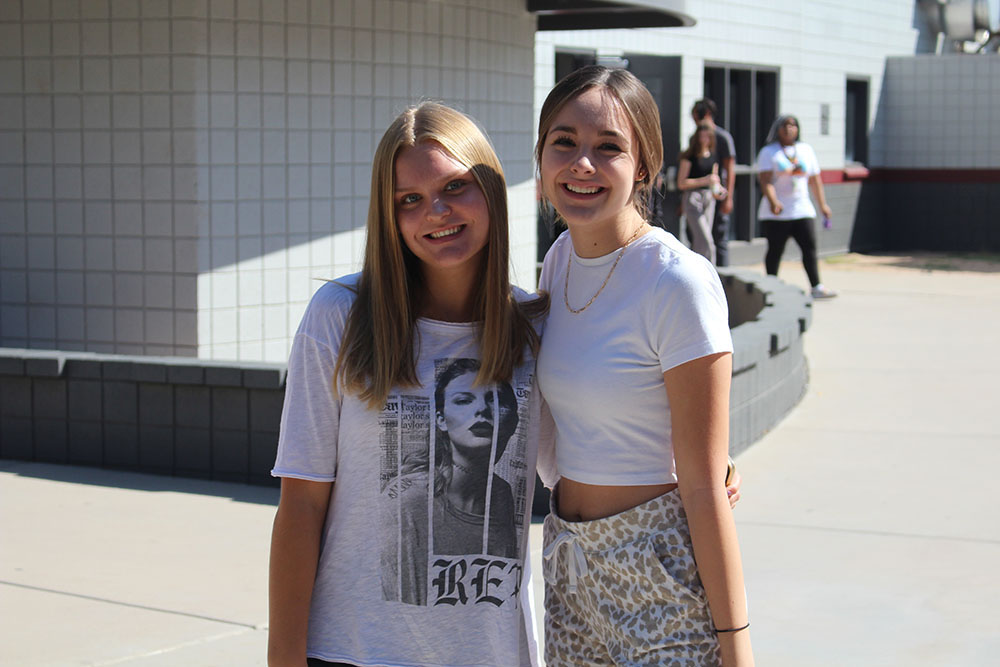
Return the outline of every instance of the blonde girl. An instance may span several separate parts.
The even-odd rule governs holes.
[[[445,106],[428,102],[406,110],[387,128],[374,157],[363,271],[323,285],[311,300],[297,332],[290,357],[277,460],[273,472],[283,482],[271,546],[269,665],[415,665],[456,664],[531,665],[533,646],[522,584],[538,436],[540,400],[532,382],[538,337],[533,321],[544,311],[545,302],[510,286],[506,188],[501,165],[487,138],[467,116]],[[445,455],[444,431],[470,430],[479,466],[468,466],[469,456]],[[474,371],[460,382],[441,378],[455,364]],[[436,407],[435,388],[440,382],[448,406]]]

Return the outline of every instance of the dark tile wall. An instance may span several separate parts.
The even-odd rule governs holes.
[[[153,358],[0,348],[0,458],[31,460],[126,469],[152,473],[265,484],[275,484],[269,473],[274,461],[284,389],[285,368],[281,365],[232,365],[194,362],[187,358]]]
[[[1000,183],[948,183],[905,182],[875,184],[883,203],[883,250],[915,250],[961,252],[1000,252],[1000,227],[997,223],[1000,206]]]
[[[847,252],[902,251],[914,250],[952,252],[1000,252],[1000,225],[996,222],[1000,208],[1000,183],[895,182],[871,179],[825,185],[826,198],[833,212],[832,228],[827,230],[817,221],[816,229],[818,253],[822,256]],[[735,267],[762,263],[767,244],[762,238],[752,242],[730,241],[731,262]],[[790,240],[782,257],[786,260],[800,259],[798,247]]]
[[[756,316],[741,322],[735,322],[732,331],[734,347],[733,370],[730,399],[730,454],[734,455],[746,449],[777,424],[797,404],[804,394],[808,383],[808,367],[802,344],[803,335],[811,324],[813,300],[800,289],[787,284],[777,278],[747,270],[730,268],[719,270],[730,304],[740,301],[763,304]]]

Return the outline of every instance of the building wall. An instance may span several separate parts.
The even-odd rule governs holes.
[[[508,172],[515,281],[534,287],[535,211],[531,159],[533,20],[521,0],[169,0],[10,0],[0,3],[0,345],[131,354],[197,356],[210,359],[283,360],[302,312],[319,280],[358,270],[363,246],[372,154],[384,128],[406,105],[425,98],[446,101],[475,116],[488,131]]]
[[[872,133],[878,168],[862,187],[862,199],[876,200],[880,206],[877,230],[882,249],[1000,252],[1000,228],[997,224],[997,212],[1000,208],[1000,54],[892,57],[887,60],[885,82]],[[862,225],[875,228],[874,221],[858,218]]]
[[[803,138],[817,150],[833,215],[833,229],[816,228],[820,254],[876,250],[1000,251],[1000,229],[994,222],[1000,202],[1000,63],[998,55],[916,55],[919,19],[913,0],[889,0],[875,3],[859,0],[831,3],[778,0],[767,3],[690,0],[686,9],[698,22],[690,28],[537,33],[536,40],[536,112],[554,80],[556,50],[584,50],[611,58],[636,53],[682,56],[681,145],[694,128],[687,111],[703,93],[703,72],[707,64],[727,63],[778,68],[778,109],[800,117]],[[845,173],[845,92],[847,78],[869,80],[869,177]],[[754,265],[762,260],[765,245],[759,241],[729,243],[733,263]],[[820,105],[829,105],[829,134],[821,134]],[[786,258],[795,259],[798,250],[791,245]]]
[[[845,88],[847,76],[870,78],[871,110],[876,109],[886,55],[913,54],[918,31],[913,27],[915,3],[911,0],[848,0],[828,3],[779,0],[763,4],[734,0],[687,0],[686,9],[698,22],[695,26],[684,28],[537,33],[536,42],[536,108],[540,105],[554,78],[554,53],[557,48],[594,49],[599,56],[622,56],[625,52],[682,56],[682,96],[678,103],[682,111],[681,146],[695,128],[687,113],[694,101],[702,96],[704,63],[748,64],[779,68],[779,110],[799,116],[804,138],[816,149],[823,168],[839,168],[844,164]],[[830,104],[829,135],[820,133],[820,104]]]
[[[898,169],[1000,169],[1000,55],[954,55],[928,55],[887,58],[885,83],[875,117],[871,141],[875,166]]]

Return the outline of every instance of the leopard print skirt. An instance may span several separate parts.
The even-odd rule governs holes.
[[[619,514],[593,521],[567,522],[556,515],[554,494],[544,525],[545,631],[545,662],[550,667],[569,665],[611,665],[707,667],[720,665],[719,649],[705,593],[695,565],[688,525],[679,493],[675,490]]]

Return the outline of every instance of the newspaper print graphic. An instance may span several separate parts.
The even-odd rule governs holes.
[[[435,359],[435,385],[390,396],[380,417],[380,525],[385,532],[380,562],[384,600],[417,605],[517,605],[522,568],[521,549],[529,485],[534,483],[534,470],[527,470],[527,418],[532,376],[530,370],[521,369],[509,383],[475,386],[480,361],[473,358]]]

